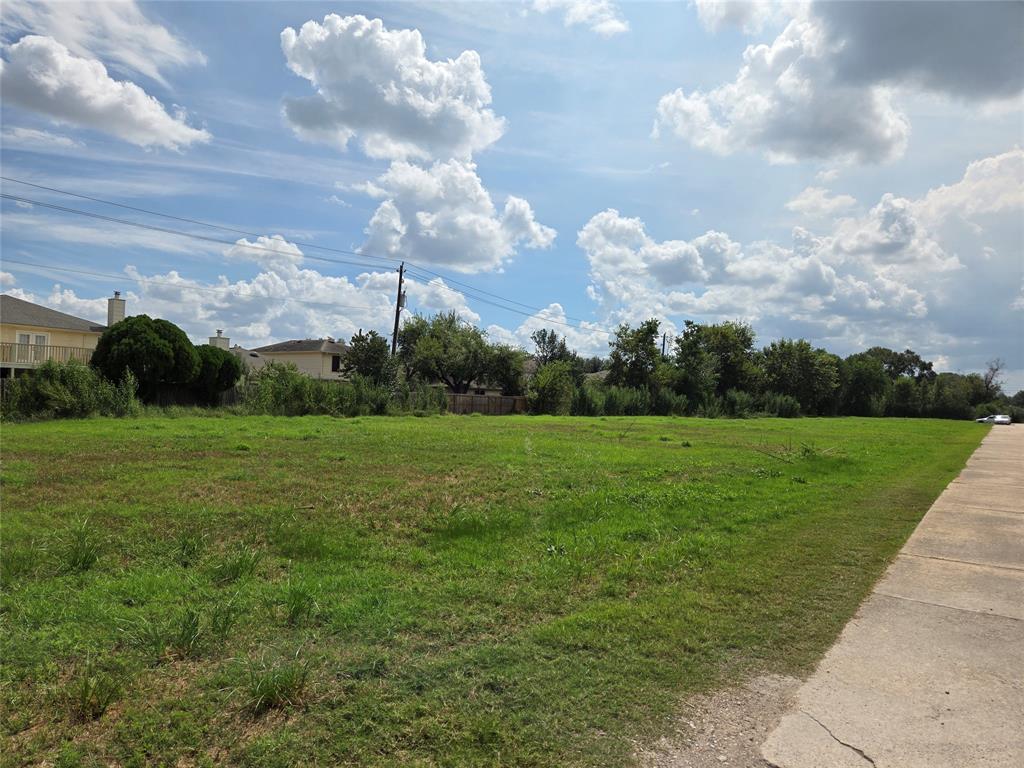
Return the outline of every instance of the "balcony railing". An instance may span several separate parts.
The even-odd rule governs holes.
[[[29,344],[6,342],[0,342],[0,365],[28,367],[40,364],[48,360],[53,360],[57,362],[66,362],[73,359],[85,363],[89,362],[94,350],[86,348],[67,346]]]

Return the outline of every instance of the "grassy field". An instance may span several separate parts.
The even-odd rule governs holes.
[[[2,428],[2,760],[4,765],[211,765],[594,766],[629,765],[635,746],[655,740],[686,696],[762,671],[804,673],[820,657],[935,497],[955,475],[986,430],[971,423],[874,419],[713,421],[662,418],[578,419],[511,417],[364,418],[347,420],[226,416],[7,424]]]

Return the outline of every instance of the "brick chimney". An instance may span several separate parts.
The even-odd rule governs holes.
[[[223,336],[223,332],[220,328],[216,330],[216,335],[209,337],[209,345],[215,347],[227,350],[230,346],[229,337]]]
[[[108,299],[107,327],[112,326],[125,318],[125,310],[126,304],[125,300],[120,297],[120,292],[115,290],[113,297]]]

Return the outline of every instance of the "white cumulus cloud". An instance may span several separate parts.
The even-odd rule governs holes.
[[[477,52],[468,49],[454,59],[438,61],[427,59],[425,42],[417,29],[388,30],[380,19],[370,20],[360,15],[342,17],[331,13],[320,23],[308,20],[298,31],[290,27],[281,32],[281,44],[289,69],[315,86],[316,96],[285,100],[284,109],[287,120],[300,137],[345,149],[351,139],[356,138],[366,154],[374,158],[425,159],[467,158],[496,141],[504,132],[504,121],[490,109],[491,95]]]
[[[822,218],[836,215],[850,209],[856,205],[856,199],[849,195],[831,195],[827,189],[820,187],[809,186],[784,205],[786,209],[812,219]]]
[[[561,11],[564,15],[565,26],[583,26],[602,37],[608,38],[628,32],[630,27],[617,4],[611,0],[534,0],[533,6],[538,12]]]
[[[207,131],[189,126],[182,114],[170,115],[159,101],[132,82],[113,80],[101,62],[76,56],[53,38],[31,35],[6,48],[7,58],[0,66],[0,78],[5,102],[45,115],[58,123],[70,124],[105,132],[142,147],[162,147],[174,150],[209,141],[211,137]]]
[[[500,214],[477,174],[473,162],[454,160],[435,163],[427,168],[402,161],[394,161],[387,171],[364,190],[383,199],[366,228],[367,239],[363,246],[364,252],[448,267],[464,272],[475,272],[497,268],[514,254],[519,244],[534,249],[550,247],[556,235],[555,230],[537,222],[529,203],[518,197],[509,196]]]
[[[136,3],[130,0],[118,2],[75,2],[67,0],[6,0],[3,8],[5,40],[12,35],[35,34],[54,38],[79,57],[103,60],[122,70],[143,75],[166,85],[161,69],[206,63],[202,53],[162,25],[147,18]]]

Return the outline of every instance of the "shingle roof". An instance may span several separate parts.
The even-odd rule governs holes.
[[[304,339],[284,341],[256,348],[252,350],[262,354],[275,353],[321,352],[327,354],[343,354],[347,351],[347,347],[344,343],[321,339]]]
[[[94,332],[101,333],[106,330],[106,326],[29,302],[3,293],[0,297],[0,321],[4,324],[33,326],[82,332]]]

